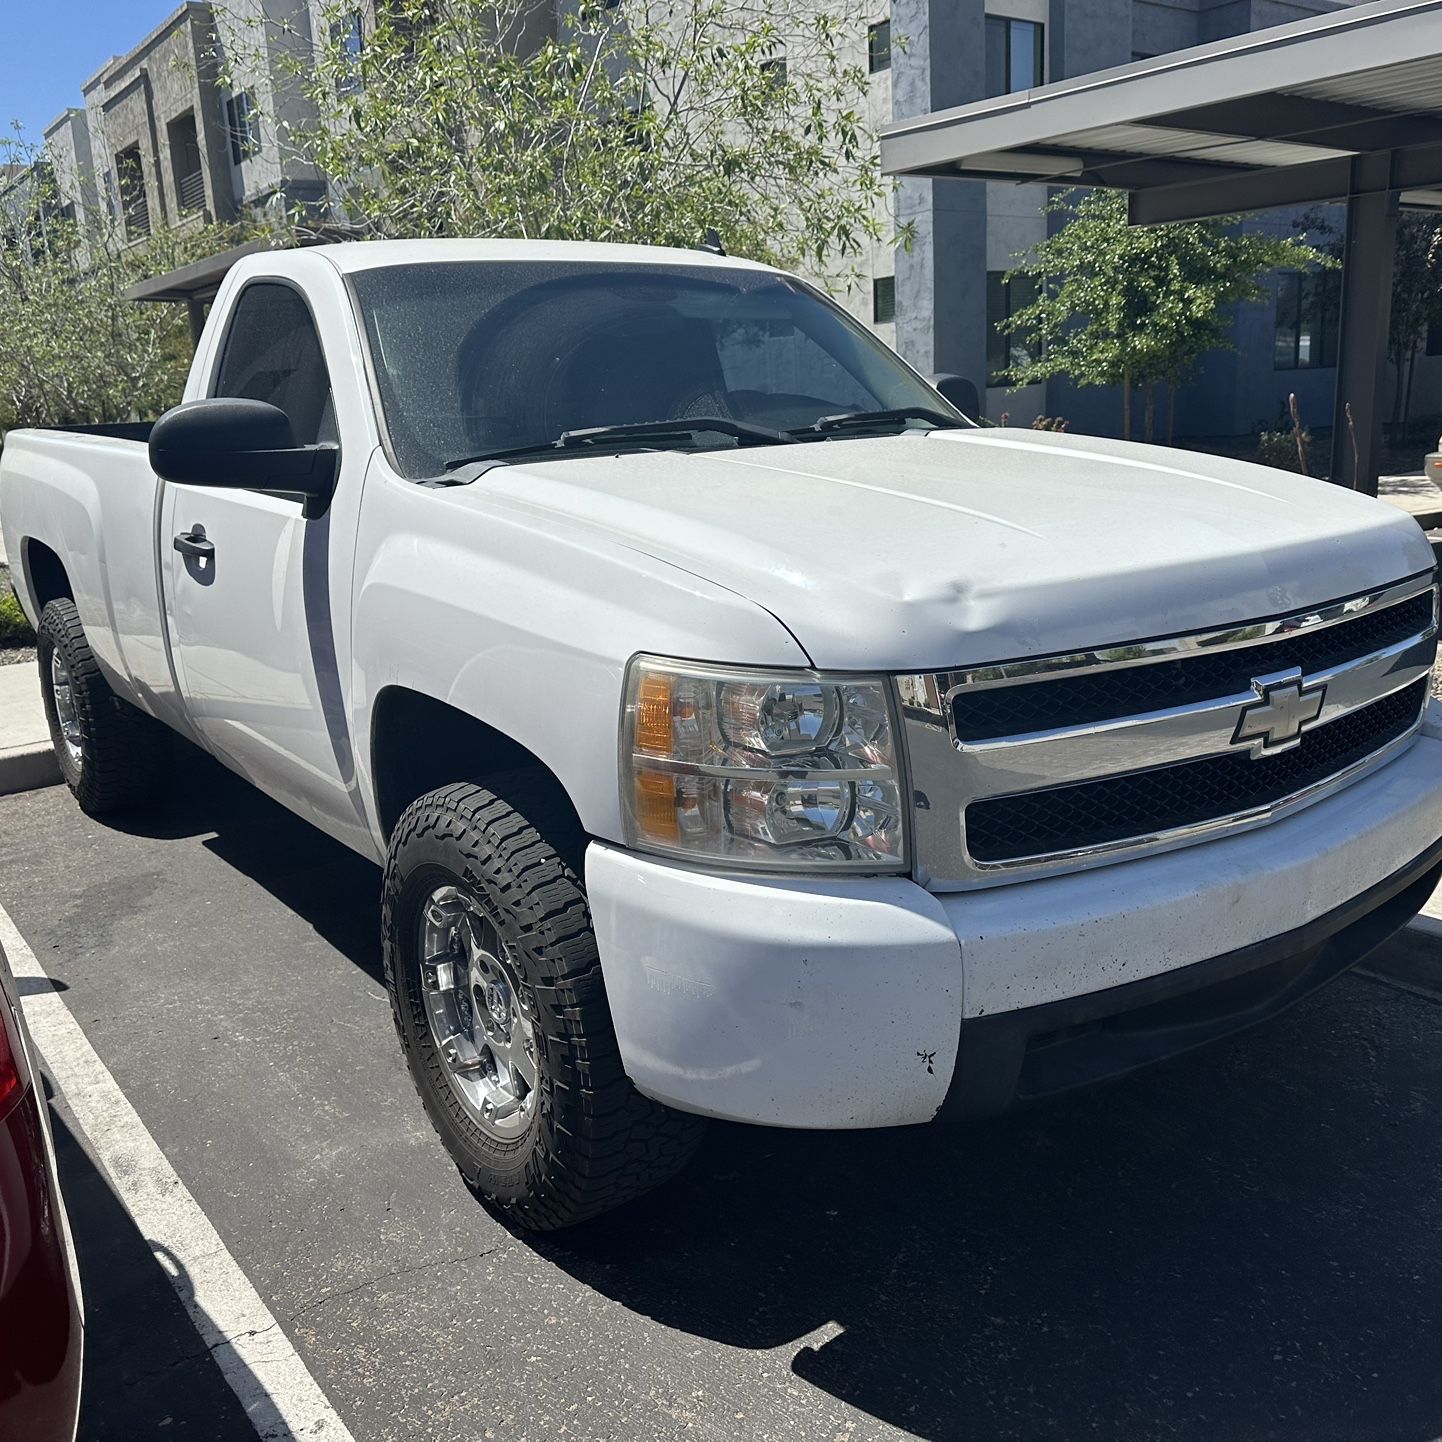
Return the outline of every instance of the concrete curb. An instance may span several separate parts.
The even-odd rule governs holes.
[[[0,749],[0,796],[57,784],[61,779],[57,762],[50,744],[33,744]]]

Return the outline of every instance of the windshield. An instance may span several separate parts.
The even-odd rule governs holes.
[[[597,427],[716,418],[781,431],[810,427],[822,418],[861,411],[922,410],[964,424],[959,414],[841,309],[789,277],[744,268],[571,262],[485,261],[425,263],[359,271],[351,277],[364,323],[394,462],[412,480],[437,475],[458,459],[553,443],[565,434]],[[735,445],[737,437],[697,430],[691,445]],[[657,438],[650,445],[678,446],[680,438]]]

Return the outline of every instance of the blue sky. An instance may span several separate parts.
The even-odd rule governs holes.
[[[11,120],[19,120],[28,140],[39,143],[44,127],[68,106],[81,104],[80,85],[111,56],[126,51],[178,6],[179,0],[0,0],[5,39],[0,48],[0,124],[8,134]]]

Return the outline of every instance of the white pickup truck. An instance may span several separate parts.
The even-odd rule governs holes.
[[[167,734],[178,732],[333,837],[385,866],[381,929],[395,1023],[426,1112],[472,1187],[535,1229],[573,1224],[659,1183],[685,1163],[706,1117],[799,1128],[875,1128],[992,1111],[1121,1072],[1270,1016],[1356,960],[1415,913],[1442,870],[1442,713],[1427,697],[1438,626],[1432,551],[1412,520],[1364,496],[1235,461],[1081,437],[978,427],[832,303],[795,279],[754,263],[676,250],[473,241],[353,244],[247,256],[229,272],[200,342],[183,403],[151,427],[10,433],[0,466],[0,512],[20,598],[40,632],[40,674],[64,778],[92,814],[142,803],[164,784]]]

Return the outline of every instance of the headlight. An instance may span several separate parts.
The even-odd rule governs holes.
[[[873,677],[834,677],[805,672],[743,672],[640,657],[628,673],[622,743],[622,790],[628,843],[650,851],[753,868],[894,871],[905,867],[903,792],[895,726],[886,681]]]

